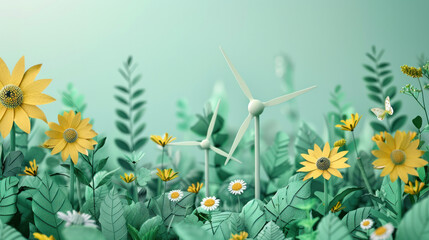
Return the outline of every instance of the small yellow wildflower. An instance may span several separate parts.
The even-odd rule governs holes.
[[[408,185],[405,185],[404,188],[404,192],[409,194],[412,195],[416,195],[421,191],[425,184],[422,182],[418,183],[420,182],[417,180],[415,180],[415,184],[413,185],[411,181],[408,182]]]
[[[124,177],[120,176],[123,181],[127,183],[129,183],[133,182],[136,178],[133,173],[130,173],[129,175],[126,173],[124,173]]]
[[[158,172],[157,175],[161,180],[166,182],[169,181],[173,180],[173,179],[177,178],[179,173],[177,172],[175,172],[171,169],[163,169],[161,172],[161,170],[157,168]]]
[[[55,240],[55,239],[52,235],[48,237],[49,236],[39,233],[33,233],[34,238],[38,239],[39,240]]]
[[[406,65],[400,66],[403,73],[413,78],[418,78],[422,77],[422,70],[419,66],[419,68],[412,67]]]
[[[385,130],[384,132],[380,132],[380,134],[376,134],[372,137],[372,141],[377,142],[382,141],[380,142],[385,142],[385,136],[387,132]]]
[[[339,140],[334,143],[334,147],[341,147],[345,145],[346,144],[346,140],[345,139],[341,139]]]
[[[30,163],[30,167],[27,167],[26,165],[24,172],[26,174],[20,174],[20,176],[26,176],[24,175],[33,176],[37,176],[38,168],[38,164],[37,166],[36,162],[34,158],[33,161],[28,162]]]
[[[342,202],[337,202],[337,204],[333,207],[331,208],[331,212],[334,213],[339,212],[344,209],[347,208],[340,203]]]
[[[150,139],[157,144],[163,147],[164,147],[176,139],[171,136],[168,135],[168,133],[165,133],[165,135],[163,139],[161,136],[151,135]]]
[[[351,118],[350,119],[342,120],[341,121],[344,125],[338,124],[335,126],[342,129],[340,130],[350,131],[354,131],[355,128],[359,121],[361,117],[359,117],[358,113],[354,114],[351,114]]]
[[[238,234],[231,234],[231,236],[230,240],[242,240],[247,239],[248,235],[248,233],[244,231],[243,231]]]
[[[197,182],[196,184],[196,186],[193,182],[192,185],[188,187],[187,191],[193,193],[198,194],[201,189],[202,189],[203,185],[203,183],[201,183]]]

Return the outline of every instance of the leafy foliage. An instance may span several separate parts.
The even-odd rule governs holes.
[[[284,234],[283,233],[279,227],[274,222],[270,221],[265,226],[257,237],[256,239],[259,240],[284,240],[285,238]]]
[[[416,204],[410,211],[406,213],[400,224],[398,228],[397,235],[397,240],[421,239],[429,239],[429,198],[427,198],[422,201]]]
[[[6,177],[11,176],[16,176],[21,170],[21,166],[24,159],[22,152],[18,151],[12,151],[14,152],[10,152],[4,160],[2,164],[2,176]]]
[[[332,240],[350,240],[353,238],[349,235],[349,231],[345,225],[339,218],[332,214],[329,214],[323,218],[319,224],[317,228],[318,233],[317,235],[317,239],[319,240],[323,240],[327,239]]]
[[[248,233],[250,235],[248,236],[253,238],[257,236],[264,227],[266,223],[265,216],[263,209],[263,203],[257,200],[251,200],[244,206],[240,215],[241,219],[244,219],[244,223],[245,229]]]
[[[0,180],[0,221],[6,223],[13,217],[17,210],[16,207],[18,188],[18,184],[19,180],[15,177],[9,177],[2,180]]]
[[[81,112],[83,114],[86,109],[87,106],[84,95],[79,93],[76,87],[71,82],[67,84],[67,86],[66,90],[62,92],[62,99],[61,99],[64,106],[64,111],[68,111],[72,110],[77,112]]]
[[[274,144],[262,155],[262,164],[267,174],[272,178],[276,178],[280,176],[280,175],[284,173],[284,169],[287,169],[291,167],[289,161],[289,154],[288,150],[289,146],[289,138],[287,134],[282,132],[278,132],[276,136]]]
[[[343,217],[342,221],[346,226],[350,233],[355,237],[364,236],[366,235],[360,227],[360,224],[362,220],[368,218],[370,215],[371,207],[363,207],[349,212]]]
[[[5,240],[25,240],[25,238],[21,235],[22,234],[12,227],[7,225],[0,220],[0,239]]]
[[[127,235],[126,220],[125,220],[123,207],[114,188],[112,189],[101,204],[100,216],[99,220],[102,228],[102,232],[104,236],[105,236],[107,240],[122,240],[127,239]]]

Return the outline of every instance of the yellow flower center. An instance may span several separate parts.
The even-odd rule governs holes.
[[[7,108],[15,108],[21,105],[23,101],[23,92],[18,86],[12,85],[10,84],[3,87],[0,91],[0,100],[1,104]]]
[[[237,191],[242,189],[242,184],[238,182],[234,183],[232,186],[232,190]]]
[[[325,170],[329,169],[330,165],[330,161],[329,159],[325,157],[322,157],[317,160],[316,165],[319,170]]]
[[[378,236],[385,234],[387,230],[386,228],[382,226],[383,227],[380,227],[375,230],[375,234]]]
[[[361,224],[364,226],[369,226],[370,225],[370,221],[365,221]]]
[[[391,157],[391,161],[396,165],[400,165],[403,164],[406,158],[405,152],[401,150],[397,149],[392,151],[390,157]]]
[[[171,194],[171,198],[173,199],[177,199],[180,195],[178,192],[174,192]]]
[[[77,140],[78,136],[78,134],[76,130],[72,128],[69,128],[65,130],[63,134],[63,138],[64,138],[66,142],[71,143],[75,142]]]
[[[207,199],[204,203],[204,204],[206,207],[210,207],[214,205],[215,204],[215,200],[211,199]]]

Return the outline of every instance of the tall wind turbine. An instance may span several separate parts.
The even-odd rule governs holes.
[[[243,92],[248,99],[249,100],[248,109],[249,114],[248,115],[242,124],[235,138],[225,163],[225,166],[231,158],[235,150],[246,131],[249,125],[252,118],[255,117],[255,198],[260,200],[260,121],[259,117],[263,112],[265,107],[274,106],[292,99],[316,87],[314,86],[310,87],[293,93],[281,96],[265,102],[263,102],[257,99],[254,99],[248,87],[235,68],[221,47],[220,48],[223,55]]]
[[[219,100],[216,107],[215,111],[214,111],[208,128],[206,137],[204,140],[200,141],[191,141],[177,142],[171,143],[168,145],[185,146],[200,146],[200,148],[204,150],[205,154],[205,183],[206,197],[210,196],[209,191],[209,150],[211,150],[216,153],[220,155],[228,158],[228,161],[230,158],[240,163],[242,162],[240,161],[235,158],[233,158],[221,149],[217,148],[211,144],[211,136],[214,129],[215,124],[220,103],[220,100]]]

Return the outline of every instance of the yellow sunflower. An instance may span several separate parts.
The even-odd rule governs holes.
[[[384,142],[385,140],[385,134],[387,133],[386,131],[382,132],[381,133],[381,130],[379,134],[375,134],[372,138],[372,141],[376,142],[380,141]]]
[[[163,169],[161,172],[161,170],[157,168],[157,176],[163,181],[167,182],[172,180],[178,177],[179,172],[175,172],[171,169]]]
[[[25,166],[25,168],[24,173],[26,174],[20,174],[20,176],[26,176],[24,175],[33,176],[37,176],[38,170],[38,164],[37,166],[36,161],[34,158],[33,161],[28,162],[30,163],[30,167]]]
[[[415,184],[413,186],[413,184],[410,180],[407,186],[406,184],[404,187],[404,192],[409,194],[411,195],[415,195],[419,194],[419,193],[425,185],[423,182],[419,182],[418,180],[415,180]]]
[[[198,194],[199,192],[202,188],[203,187],[203,183],[201,183],[197,182],[196,186],[193,182],[192,185],[188,187],[187,191],[193,193]]]
[[[248,233],[244,231],[243,231],[238,234],[231,234],[231,238],[228,240],[243,240],[247,239],[248,235]]]
[[[307,154],[300,154],[306,161],[301,162],[300,164],[305,166],[298,170],[298,172],[310,172],[304,177],[304,181],[312,177],[315,179],[322,175],[327,180],[329,180],[332,174],[337,177],[342,178],[342,174],[337,170],[341,168],[347,168],[351,166],[345,163],[349,159],[344,157],[349,151],[344,151],[338,152],[339,147],[335,147],[331,150],[328,142],[324,145],[323,152],[317,144],[314,145],[314,150],[309,149]]]
[[[385,142],[380,141],[376,142],[379,150],[373,150],[372,153],[377,159],[372,164],[379,169],[384,169],[381,173],[382,177],[390,174],[390,179],[393,183],[399,177],[403,182],[408,183],[408,174],[419,176],[415,168],[425,166],[428,162],[420,158],[424,152],[418,149],[419,144],[419,140],[413,140],[416,134],[397,131],[393,137],[388,133],[385,134]]]
[[[133,182],[136,178],[133,173],[130,173],[129,175],[126,173],[124,173],[124,177],[120,175],[121,178],[124,182],[129,183]]]
[[[351,118],[350,119],[342,120],[341,121],[344,125],[338,124],[335,126],[342,130],[349,131],[354,131],[354,129],[357,125],[360,120],[361,116],[359,117],[358,113],[354,114],[351,114]]]
[[[337,202],[337,204],[331,208],[331,212],[334,213],[339,212],[344,209],[347,208],[340,203],[342,202]]]
[[[50,84],[51,79],[45,79],[34,81],[41,68],[41,65],[34,65],[25,72],[25,61],[23,56],[17,63],[11,74],[5,62],[0,58],[0,129],[2,137],[4,138],[10,134],[14,121],[19,128],[27,133],[30,133],[31,127],[29,117],[40,119],[47,122],[46,115],[35,105],[41,105],[53,102],[55,99],[41,92]]]
[[[45,132],[50,138],[44,144],[45,147],[53,149],[51,153],[53,155],[61,152],[61,156],[64,161],[70,156],[74,164],[77,164],[79,152],[88,156],[88,150],[94,150],[93,146],[98,143],[93,139],[97,134],[92,128],[92,124],[89,124],[90,119],[88,118],[81,120],[81,113],[75,114],[74,110],[69,112],[64,112],[63,116],[58,114],[59,125],[50,121],[49,124],[50,130]]]
[[[151,135],[150,139],[157,144],[163,147],[164,147],[176,139],[177,138],[174,138],[167,133],[166,132],[163,139],[161,136]]]
[[[48,237],[47,235],[39,233],[35,232],[37,233],[33,233],[34,238],[40,240],[55,240],[55,239],[52,235]]]

